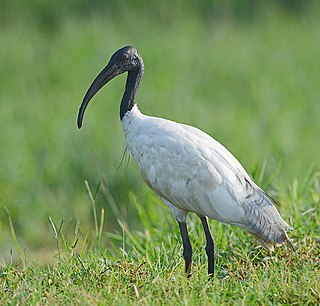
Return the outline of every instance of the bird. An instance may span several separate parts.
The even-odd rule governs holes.
[[[228,224],[237,226],[247,231],[267,250],[272,251],[275,246],[279,246],[285,243],[292,245],[286,231],[291,228],[282,218],[274,205],[274,201],[253,181],[238,160],[221,144],[209,135],[197,128],[158,117],[148,116],[141,113],[137,105],[136,98],[138,90],[144,75],[144,62],[137,49],[131,46],[125,46],[116,51],[111,57],[108,63],[92,82],[85,95],[80,106],[77,119],[78,129],[82,126],[84,113],[90,101],[101,88],[116,76],[127,72],[125,88],[120,105],[120,118],[125,136],[126,149],[136,163],[144,181],[160,198],[169,208],[178,223],[182,242],[186,276],[191,277],[192,257],[192,250],[186,222],[188,213],[196,213],[201,221],[206,239],[205,251],[208,259],[208,275],[213,277],[215,268],[215,244],[208,223],[208,218]]]

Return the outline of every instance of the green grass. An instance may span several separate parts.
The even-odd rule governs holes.
[[[52,8],[37,4],[39,12],[7,5],[1,12],[0,45],[1,86],[0,121],[0,259],[0,300],[10,304],[22,303],[41,304],[75,303],[152,304],[242,304],[319,304],[319,209],[320,195],[319,156],[320,104],[319,17],[316,10],[303,14],[290,14],[272,7],[266,8],[252,20],[214,17],[174,5],[170,11],[163,5],[155,11],[149,6],[141,16],[136,10],[111,11],[92,10],[86,15],[79,15],[64,9],[60,15]],[[140,109],[147,114],[164,117],[196,126],[207,132],[223,143],[241,162],[259,185],[265,189],[280,203],[278,207],[283,217],[294,229],[289,235],[294,239],[296,253],[282,247],[270,257],[241,229],[210,222],[217,248],[217,276],[210,282],[206,276],[206,258],[203,247],[205,243],[200,223],[194,215],[188,221],[195,253],[192,279],[186,279],[183,272],[182,251],[177,224],[161,201],[145,186],[133,162],[119,166],[124,146],[124,138],[118,116],[120,101],[125,79],[120,76],[98,94],[88,109],[81,132],[76,129],[76,116],[82,97],[90,83],[116,49],[127,44],[135,45],[142,55],[146,66],[145,77],[138,95]]]
[[[256,304],[261,305],[282,304],[314,305],[320,303],[319,266],[319,241],[313,235],[319,236],[319,227],[320,217],[317,207],[319,203],[319,189],[320,177],[318,173],[310,178],[305,186],[301,186],[296,182],[282,194],[284,206],[290,213],[291,220],[295,220],[296,230],[291,235],[294,242],[295,252],[286,247],[278,249],[272,256],[252,242],[251,238],[240,229],[211,222],[216,244],[216,275],[214,279],[209,279],[206,274],[206,256],[204,250],[205,241],[199,220],[194,217],[190,218],[191,239],[194,249],[193,275],[188,280],[185,275],[180,239],[175,221],[170,218],[164,219],[159,216],[157,207],[146,211],[136,197],[131,193],[132,203],[138,213],[143,230],[132,232],[124,220],[120,218],[118,222],[122,229],[122,234],[108,234],[109,249],[98,246],[101,237],[97,236],[95,241],[82,240],[77,228],[73,238],[68,243],[63,236],[63,227],[58,231],[58,226],[52,225],[57,243],[55,263],[42,267],[28,259],[27,253],[21,260],[25,262],[22,270],[19,262],[7,264],[0,268],[1,301],[10,304],[66,304],[111,304],[122,305],[139,303],[143,305],[158,304],[196,305],[211,304],[215,305],[228,304]],[[301,201],[308,201],[307,210],[299,208]]]

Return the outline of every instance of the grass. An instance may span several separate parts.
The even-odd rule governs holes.
[[[290,304],[319,304],[319,211],[320,191],[319,158],[320,144],[318,140],[320,106],[318,89],[320,85],[319,38],[319,20],[316,10],[305,15],[292,15],[271,8],[264,10],[264,15],[251,21],[241,21],[230,18],[220,20],[187,12],[175,6],[170,14],[155,19],[153,14],[140,16],[136,11],[126,10],[117,15],[108,12],[107,18],[96,12],[80,17],[68,12],[55,16],[46,11],[38,17],[17,11],[1,19],[0,75],[1,95],[0,111],[2,115],[0,143],[1,150],[0,169],[0,300],[8,304],[58,304],[62,303],[91,304]],[[217,248],[216,277],[210,282],[206,276],[205,238],[198,220],[193,215],[189,221],[190,234],[195,253],[192,279],[186,279],[183,272],[182,251],[177,225],[164,205],[143,183],[133,162],[119,166],[124,145],[124,140],[118,116],[118,108],[124,84],[124,77],[115,80],[97,96],[87,111],[83,129],[79,132],[76,127],[77,110],[85,90],[116,49],[128,43],[136,46],[144,58],[146,73],[138,98],[143,113],[164,117],[197,126],[221,141],[241,162],[258,183],[280,203],[278,207],[284,219],[295,228],[290,234],[294,241],[296,253],[282,247],[271,256],[257,246],[247,234],[236,228],[210,221]],[[47,13],[52,21],[42,26]]]
[[[99,247],[100,236],[96,236],[96,241],[81,240],[77,228],[74,237],[69,243],[64,239],[62,229],[52,223],[55,238],[57,242],[57,257],[55,263],[42,267],[25,258],[28,263],[23,270],[17,261],[1,267],[0,275],[1,301],[10,304],[62,304],[67,303],[88,305],[93,304],[114,304],[118,305],[137,304],[147,305],[158,304],[198,305],[209,304],[217,305],[226,304],[285,304],[314,305],[320,303],[319,268],[319,239],[315,239],[314,235],[319,236],[320,215],[317,209],[319,198],[314,199],[313,194],[319,195],[320,174],[316,174],[307,181],[307,186],[300,186],[296,181],[293,188],[288,187],[283,195],[287,200],[283,202],[292,213],[290,217],[296,221],[296,230],[291,235],[296,249],[294,253],[287,247],[279,248],[272,256],[253,244],[251,238],[239,229],[212,222],[211,226],[216,240],[216,277],[209,280],[206,274],[206,258],[204,250],[205,240],[199,221],[195,217],[190,217],[191,239],[194,249],[193,276],[189,279],[185,278],[180,239],[175,221],[170,218],[164,221],[160,218],[156,208],[147,212],[135,196],[131,194],[132,201],[139,216],[139,220],[143,227],[142,231],[132,232],[124,220],[118,220],[123,233],[115,234],[108,234],[109,249]],[[298,203],[308,200],[307,210],[300,209]]]

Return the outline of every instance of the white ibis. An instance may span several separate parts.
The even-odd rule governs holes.
[[[126,147],[135,161],[145,182],[162,200],[169,208],[178,222],[182,239],[186,274],[190,276],[192,260],[192,249],[187,230],[186,219],[188,212],[193,212],[198,215],[202,223],[206,238],[206,253],[208,257],[208,275],[214,275],[214,242],[208,225],[207,218],[215,219],[224,223],[233,224],[246,230],[256,238],[265,249],[273,251],[273,247],[290,241],[285,230],[289,228],[287,224],[281,217],[268,195],[253,182],[240,163],[224,146],[202,131],[194,127],[155,117],[147,116],[140,112],[136,103],[136,95],[144,73],[144,66],[142,58],[134,47],[126,46],[115,52],[107,65],[98,75],[89,88],[81,104],[78,115],[78,127],[81,128],[85,110],[89,102],[98,91],[112,79],[124,72],[128,72],[125,89],[120,106],[120,117],[126,140]]]

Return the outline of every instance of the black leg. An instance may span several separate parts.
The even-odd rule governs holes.
[[[208,274],[209,276],[213,276],[214,272],[214,242],[208,225],[207,218],[208,217],[203,216],[199,216],[201,220],[204,230],[206,238],[206,248],[205,246],[206,253],[208,257]]]
[[[185,222],[179,222],[178,220],[181,235],[182,239],[183,247],[183,255],[185,262],[185,270],[188,278],[189,277],[191,276],[192,254],[192,247],[190,242],[186,224]]]

